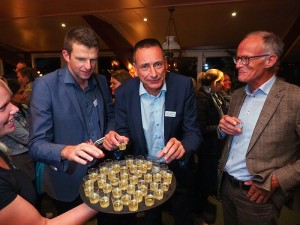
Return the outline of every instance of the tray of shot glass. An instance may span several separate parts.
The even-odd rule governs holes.
[[[126,160],[116,161],[108,161],[102,164],[100,164],[98,168],[89,169],[88,175],[84,177],[80,191],[80,195],[83,201],[92,208],[105,213],[116,214],[124,214],[135,213],[145,211],[161,205],[173,195],[176,187],[176,180],[174,174],[169,170],[165,164],[161,164],[146,160],[141,156],[134,157],[132,156],[127,156]]]

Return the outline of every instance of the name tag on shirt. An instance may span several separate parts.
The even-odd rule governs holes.
[[[172,111],[165,111],[165,117],[176,117],[176,112]]]
[[[95,108],[96,106],[97,108],[97,100],[96,98],[93,102]]]

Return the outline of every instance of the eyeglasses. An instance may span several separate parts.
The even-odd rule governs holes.
[[[152,64],[152,65],[154,69],[159,69],[163,68],[165,62],[163,61],[159,61]],[[143,71],[147,71],[151,68],[151,64],[147,63],[145,64],[141,64],[143,65],[137,66]]]
[[[250,60],[262,57],[270,56],[272,54],[262,54],[264,55],[250,56],[244,56],[238,57],[240,56],[234,56],[233,59],[234,63],[237,64],[238,60],[242,60],[241,61],[243,65],[248,65],[250,62]]]

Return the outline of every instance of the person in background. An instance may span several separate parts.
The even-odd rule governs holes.
[[[27,174],[31,181],[35,181],[35,163],[29,155],[28,151],[29,131],[28,125],[29,121],[29,113],[28,108],[24,105],[13,102],[14,97],[18,91],[20,87],[20,85],[18,81],[14,79],[7,79],[8,86],[12,92],[12,97],[11,101],[19,110],[14,114],[15,122],[15,130],[12,132],[7,134],[0,137],[0,141],[6,145],[10,151],[9,154],[13,161],[15,166]]]
[[[22,103],[27,105],[28,106],[29,106],[31,98],[32,90],[32,86],[33,82],[37,76],[37,74],[36,70],[30,67],[20,69],[17,73],[17,77],[20,84],[20,91],[22,91]]]
[[[216,216],[215,206],[208,202],[209,195],[215,195],[216,197],[217,187],[218,163],[220,158],[223,146],[223,141],[219,139],[216,130],[220,120],[227,112],[228,108],[228,104],[220,94],[223,84],[224,76],[222,71],[215,69],[211,69],[204,72],[199,73],[198,77],[200,88],[196,95],[198,124],[203,135],[203,141],[197,153],[198,157],[197,172],[197,186],[196,190],[197,194],[197,200],[195,201],[196,217],[196,221],[204,219],[208,223],[213,223]]]
[[[167,163],[170,169],[174,172],[177,182],[177,186],[174,194],[170,200],[171,209],[174,219],[176,225],[187,225],[192,224],[192,216],[191,203],[193,200],[194,181],[195,183],[194,171],[191,167],[194,165],[193,157],[201,142],[202,138],[197,122],[197,116],[195,95],[195,91],[191,80],[189,77],[167,72],[167,62],[164,56],[161,44],[155,39],[145,39],[138,42],[135,46],[133,56],[135,70],[138,76],[122,84],[116,91],[115,116],[116,114],[116,132],[112,131],[107,134],[103,145],[106,149],[115,150],[120,144],[120,142],[129,140],[129,144],[126,150],[128,154],[141,155],[162,163]],[[162,224],[162,220],[161,216],[162,208],[157,206],[155,209],[146,211],[143,224],[148,225],[158,225]]]
[[[63,224],[74,225],[78,225],[83,224],[98,213],[95,210],[90,208],[84,203],[60,216],[52,219],[48,219],[41,216],[35,208],[36,195],[32,184],[27,176],[22,171],[15,167],[8,154],[7,146],[0,141],[0,225],[14,225],[27,224],[42,225],[46,224],[53,225],[59,225]],[[14,132],[15,126],[14,114],[18,112],[18,108],[10,102],[12,94],[6,83],[0,79],[0,137]]]
[[[229,103],[231,99],[232,89],[232,84],[230,76],[228,74],[224,73],[224,78],[222,90],[221,89],[220,93],[227,102]]]
[[[119,70],[113,71],[111,74],[111,78],[110,83],[111,83],[110,87],[112,92],[112,95],[115,95],[115,91],[121,84],[127,80],[132,78],[128,71],[121,69]]]
[[[296,187],[300,185],[300,87],[279,80],[275,73],[279,64],[284,45],[281,39],[273,33],[262,31],[258,31],[248,34],[239,44],[234,61],[238,70],[238,80],[247,83],[246,87],[238,89],[233,93],[228,114],[221,119],[219,125],[219,137],[227,137],[220,164],[220,192],[222,201],[224,220],[224,225],[249,225],[258,224],[273,225],[278,224],[278,219],[283,204],[292,197]]]
[[[111,95],[106,78],[102,75],[93,74],[96,65],[99,53],[99,39],[93,30],[87,27],[79,27],[70,28],[65,35],[64,46],[62,54],[66,62],[66,66],[36,79],[33,85],[32,100],[30,106],[30,131],[29,150],[32,158],[45,164],[43,179],[43,189],[52,199],[56,207],[59,215],[73,207],[79,205],[82,201],[79,195],[79,190],[82,183],[82,179],[86,174],[88,169],[95,164],[97,159],[102,159],[104,156],[104,152],[91,143],[102,137],[110,130],[114,129],[114,110]]]
[[[17,73],[22,69],[27,67],[27,62],[24,60],[19,60],[17,64],[16,65],[15,72]]]

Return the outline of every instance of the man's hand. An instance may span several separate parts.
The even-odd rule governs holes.
[[[97,147],[90,143],[82,143],[75,146],[67,146],[61,151],[61,155],[63,159],[67,159],[71,161],[74,161],[80,164],[84,165],[91,161],[95,158],[102,158],[104,157],[104,153],[99,149]]]
[[[235,117],[231,117],[227,115],[224,115],[220,121],[218,126],[221,131],[229,135],[240,135],[242,132],[242,124],[241,120]]]
[[[185,150],[181,142],[179,141],[175,138],[171,138],[166,145],[162,150],[157,156],[159,158],[164,157],[166,163],[169,163],[175,159],[179,159],[182,158],[185,153]]]
[[[269,191],[262,189],[258,187],[251,181],[247,181],[246,180],[245,185],[251,185],[251,187],[248,193],[247,194],[248,199],[259,204],[263,204],[267,202],[277,188],[281,186],[280,185],[275,175],[273,174],[272,173],[271,190],[272,191]]]
[[[111,151],[117,149],[121,143],[125,143],[123,144],[127,145],[129,140],[127,137],[123,136],[121,136],[114,131],[110,131],[109,133],[105,135],[105,140],[104,138],[103,146],[106,150]]]

